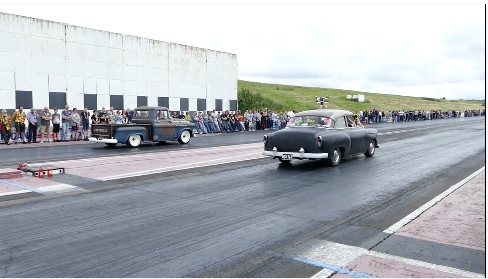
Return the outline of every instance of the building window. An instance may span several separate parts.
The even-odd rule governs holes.
[[[16,91],[18,90],[15,91],[16,95],[16,108],[21,107],[26,108],[24,109],[29,109],[33,107],[33,104],[32,91]]]
[[[147,106],[148,104],[148,97],[146,96],[137,96],[137,107]]]
[[[84,94],[84,106],[85,106],[90,110],[92,110],[97,109],[97,95],[95,94]]]
[[[169,97],[158,97],[158,106],[165,107],[169,109]]]
[[[216,111],[220,111],[224,110],[222,108],[222,103],[223,103],[222,99],[216,99],[215,102],[215,109]]]
[[[230,111],[237,111],[237,100],[230,100],[229,103],[230,107]]]
[[[64,92],[49,92],[49,108],[51,109],[58,108],[59,110],[63,110],[65,107],[67,103],[67,94]]]
[[[206,99],[197,99],[197,110],[200,111],[205,111],[206,109]]]
[[[114,110],[120,110],[124,109],[123,95],[110,95],[110,106],[114,108]]]
[[[183,111],[188,111],[189,109],[189,99],[187,98],[180,98],[180,110]]]

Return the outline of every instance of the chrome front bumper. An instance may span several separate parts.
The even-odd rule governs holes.
[[[272,151],[263,151],[261,155],[270,156],[274,158],[281,158],[285,154],[291,154],[294,159],[327,159],[328,157],[328,153],[305,153],[303,148],[302,148],[297,152],[278,152],[276,147],[274,147]]]
[[[89,141],[99,143],[118,144],[116,143],[118,143],[117,139],[99,139],[92,137],[91,138],[90,136]]]

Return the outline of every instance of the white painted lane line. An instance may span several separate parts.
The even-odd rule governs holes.
[[[485,170],[485,166],[481,168],[461,181],[451,187],[433,199],[422,206],[405,217],[382,232],[390,234],[394,233],[404,226],[410,222],[415,219],[424,212],[436,204],[450,194],[466,183],[472,179],[480,173]]]
[[[179,170],[191,169],[193,168],[210,166],[242,161],[251,160],[259,158],[263,158],[261,153],[251,153],[253,154],[248,154],[236,156],[222,158],[192,163],[179,165],[180,166],[174,166],[155,169],[144,171],[134,172],[121,175],[111,176],[99,178],[99,179],[104,180],[110,180],[126,178],[146,175],[166,172],[170,171]],[[224,162],[218,162],[222,160]],[[249,157],[251,158],[244,158]]]
[[[85,191],[85,190],[79,187],[72,185],[66,184],[60,183],[62,184],[58,184],[47,186],[39,187],[38,189],[42,190],[45,193],[63,193],[75,191]]]
[[[261,147],[264,145],[261,143],[253,143],[251,144],[247,144],[213,147],[199,148],[188,150],[163,151],[147,153],[139,154],[128,154],[116,156],[108,156],[92,158],[78,159],[57,161],[33,164],[29,164],[29,166],[38,166],[51,165],[68,164],[74,162],[94,162],[99,161],[106,162],[107,160],[116,161],[119,159],[123,159],[125,162],[129,158],[132,160],[139,158],[143,160],[146,160],[152,157],[167,157],[172,155],[199,154],[207,154],[213,152],[222,152],[230,150],[245,150],[251,148]]]
[[[0,193],[0,196],[17,195],[15,194],[28,193],[33,191],[24,190],[20,190],[18,191],[14,191],[2,193]]]
[[[434,264],[429,263],[416,260],[397,256],[392,255],[374,251],[368,251],[368,255],[384,259],[391,260],[398,262],[415,266],[448,273],[464,277],[471,278],[485,278],[485,275],[471,272],[451,267]]]

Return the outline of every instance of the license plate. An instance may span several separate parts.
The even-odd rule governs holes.
[[[283,154],[282,156],[282,160],[291,160],[292,158],[292,154]]]

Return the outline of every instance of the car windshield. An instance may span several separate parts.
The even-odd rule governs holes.
[[[327,117],[321,116],[315,116],[309,115],[311,116],[296,116],[291,118],[287,125],[287,126],[292,127],[302,126],[323,127],[327,128],[332,127],[333,127],[333,120]]]

